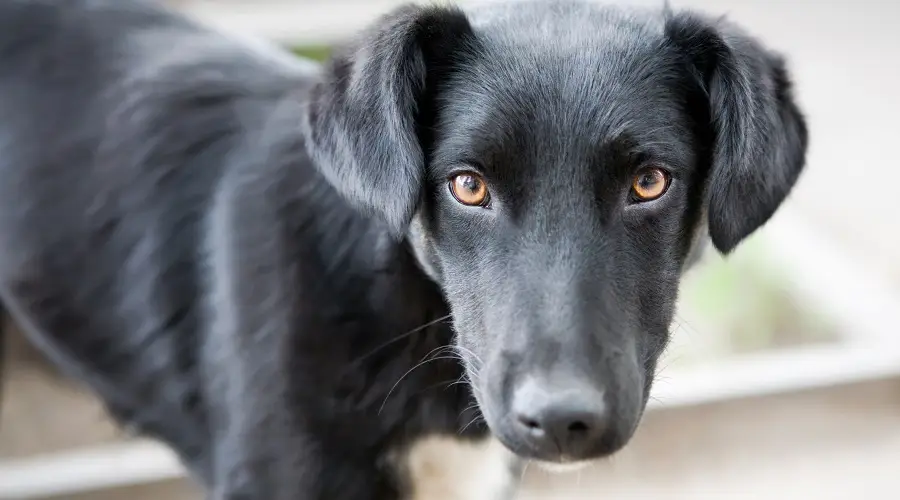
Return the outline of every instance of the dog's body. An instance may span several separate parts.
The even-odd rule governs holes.
[[[642,413],[657,357],[666,342],[679,276],[708,228],[715,245],[725,252],[766,221],[791,188],[802,167],[806,133],[781,65],[743,36],[722,35],[698,18],[624,13],[571,3],[487,10],[471,18],[453,9],[405,8],[383,19],[323,69],[261,53],[143,2],[128,0],[11,0],[0,6],[0,302],[52,359],[95,390],[119,421],[172,446],[215,499],[437,499],[416,477],[463,487],[450,464],[434,458],[440,443],[458,443],[469,480],[474,450],[482,450],[495,481],[480,491],[486,500],[510,493],[518,456],[548,461],[582,461],[613,452],[626,443]],[[629,159],[667,161],[674,172],[666,205],[621,202],[614,187],[630,170],[596,176],[593,169]],[[458,210],[445,188],[464,162],[488,179],[493,203]],[[545,415],[521,416],[553,394],[570,395],[559,435]],[[518,169],[541,182],[493,170],[513,154]],[[648,83],[653,84],[625,101],[616,96]],[[471,235],[491,235],[493,247]],[[590,109],[592,92],[604,109]],[[508,423],[513,410],[521,424]]]

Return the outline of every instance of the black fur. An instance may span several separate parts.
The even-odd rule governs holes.
[[[400,499],[406,495],[405,479],[387,457],[423,436],[437,434],[494,435],[523,458],[586,460],[614,452],[628,441],[643,411],[658,356],[666,344],[680,277],[707,228],[717,249],[727,253],[768,219],[787,195],[802,169],[807,135],[782,62],[732,26],[684,13],[626,10],[572,2],[532,3],[464,12],[451,8],[402,7],[381,18],[321,69],[264,55],[145,2],[133,0],[9,0],[0,5],[0,296],[12,316],[58,365],[93,388],[118,420],[171,445],[216,499]],[[512,416],[545,396],[521,398],[526,386],[532,395],[574,391],[605,417],[595,434],[556,453],[532,444]],[[492,201],[489,208],[463,207],[451,198],[446,181],[460,169],[479,171],[488,181]],[[662,165],[674,175],[668,194],[652,203],[634,204],[627,193],[638,166]]]
[[[667,34],[678,47],[693,58],[692,62],[705,91],[709,95],[711,118],[717,139],[714,143],[712,168],[709,190],[709,232],[715,246],[724,253],[730,252],[745,237],[767,222],[795,183],[801,172],[808,140],[806,124],[792,96],[791,84],[782,58],[763,49],[735,26],[721,21],[717,27],[695,14],[680,14],[672,17],[667,24]]]

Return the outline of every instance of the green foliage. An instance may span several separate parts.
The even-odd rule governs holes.
[[[323,61],[327,59],[331,52],[332,48],[326,45],[309,45],[307,46],[301,46],[292,48],[291,51],[296,55],[319,61]]]
[[[822,342],[837,339],[837,333],[824,311],[817,310],[813,305],[802,303],[794,293],[785,273],[766,252],[765,247],[758,239],[750,239],[740,250],[727,259],[713,258],[689,274],[682,288],[682,313],[691,316],[691,323],[708,331],[712,341],[723,345],[724,349],[731,352],[744,352]]]

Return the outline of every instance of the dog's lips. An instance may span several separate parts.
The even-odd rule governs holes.
[[[494,437],[507,451],[521,460],[528,463],[533,463],[542,469],[554,473],[562,473],[573,472],[585,468],[600,458],[581,460],[576,460],[566,456],[562,455],[548,459],[538,459],[535,455],[531,454],[529,449],[523,446],[513,445],[514,440],[508,440],[492,431]],[[489,420],[487,425],[490,427]]]
[[[495,435],[495,439],[510,453],[526,464],[533,464],[545,471],[554,474],[562,474],[576,472],[584,469],[600,459],[574,460],[563,455],[557,456],[554,460],[538,459],[530,455],[526,450],[520,449],[511,446],[502,437]]]

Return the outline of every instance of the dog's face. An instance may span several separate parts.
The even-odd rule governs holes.
[[[467,15],[451,9],[407,7],[386,17],[330,65],[322,82],[313,90],[307,127],[313,150],[325,174],[358,208],[381,218],[399,235],[406,235],[424,270],[445,290],[474,393],[492,432],[518,456],[553,462],[583,461],[607,455],[621,448],[633,434],[645,406],[658,358],[666,344],[682,271],[707,233],[724,254],[768,220],[793,186],[803,166],[807,129],[793,101],[782,62],[735,29],[688,14],[631,12],[577,3],[528,3]]]

